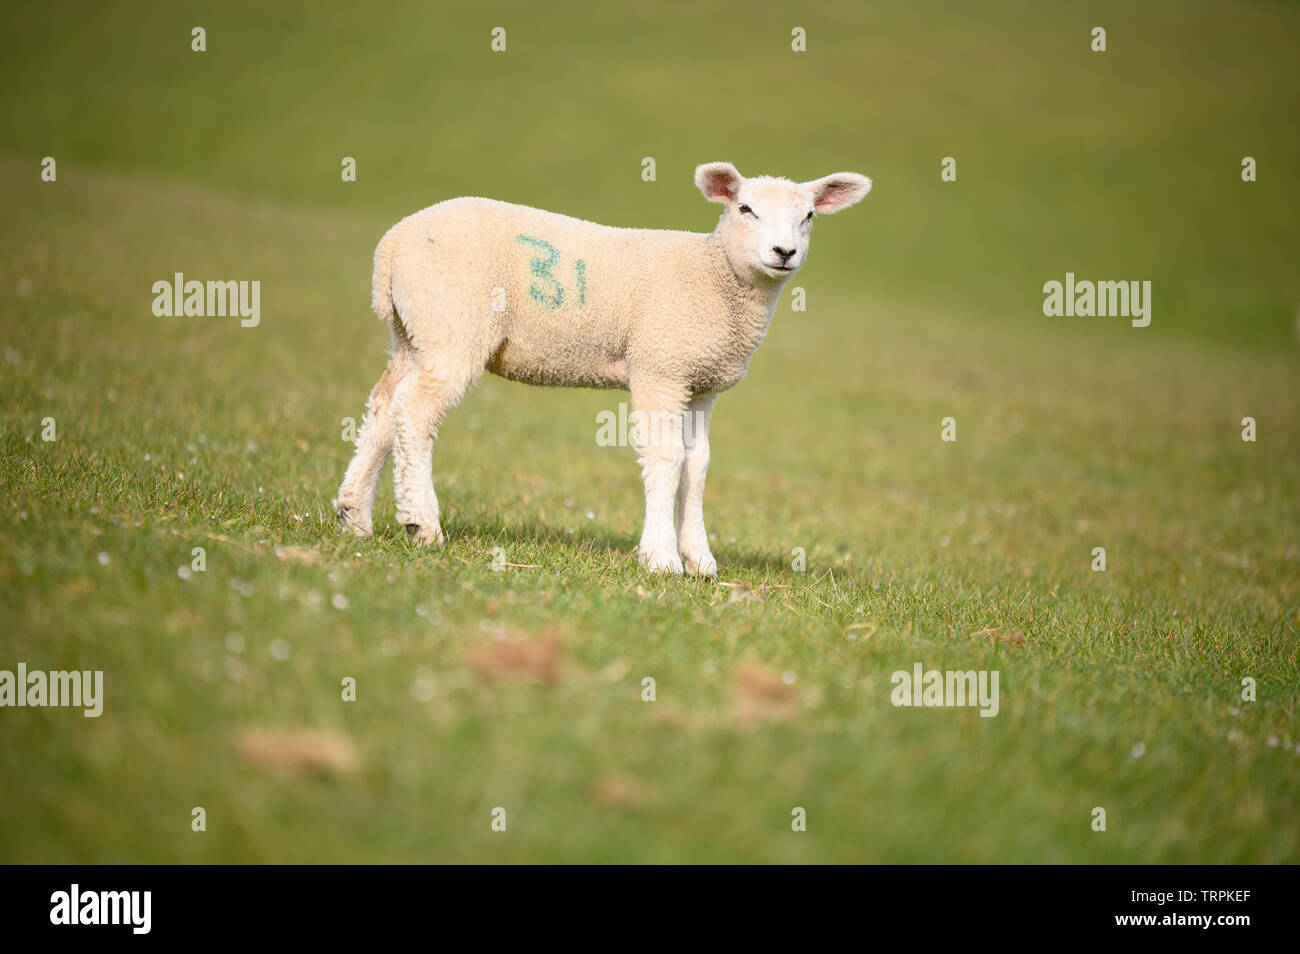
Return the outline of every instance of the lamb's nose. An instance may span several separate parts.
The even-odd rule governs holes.
[[[783,263],[792,257],[795,253],[795,249],[785,249],[774,245],[772,250],[783,260]]]

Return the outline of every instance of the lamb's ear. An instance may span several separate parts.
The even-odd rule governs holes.
[[[854,173],[842,172],[826,176],[806,184],[812,191],[814,199],[814,209],[819,214],[830,214],[857,203],[870,191],[872,184],[870,178]]]
[[[714,162],[697,166],[694,179],[696,184],[707,200],[724,203],[734,202],[744,178],[732,164],[725,162]]]

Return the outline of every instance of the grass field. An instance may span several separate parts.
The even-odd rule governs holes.
[[[400,6],[361,22],[356,5],[45,4],[7,10],[0,45],[0,487],[0,668],[104,670],[104,715],[50,707],[0,710],[0,862],[1300,862],[1300,128],[1300,8],[1282,3],[990,4],[860,4],[844,1],[793,14],[782,4]],[[851,168],[876,180],[863,205],[817,225],[801,313],[784,301],[744,383],[718,400],[706,508],[719,582],[653,577],[635,563],[643,494],[631,450],[596,446],[596,415],[626,399],[620,392],[542,391],[486,377],[445,424],[434,459],[448,547],[417,552],[394,522],[391,483],[381,485],[373,541],[344,539],[329,505],[352,449],[341,436],[383,367],[386,333],[367,308],[373,244],[401,215],[454,194],[485,194],[616,224],[710,230],[717,215],[690,183],[695,163],[717,159],[802,179]],[[1065,276],[1152,281],[1152,321],[1044,317],[1042,285]],[[892,706],[892,672],[924,668],[1000,671],[1000,714]],[[173,276],[261,281],[261,320],[154,317],[152,284]],[[495,25],[508,29],[507,52],[488,50]],[[792,27],[807,29],[807,53],[790,51]],[[957,158],[957,182],[940,181],[942,157]],[[1242,157],[1257,158],[1258,182],[1241,181]],[[207,28],[207,52],[190,51],[194,25]],[[1091,52],[1089,30],[1101,24],[1109,49]],[[57,158],[57,181],[41,182],[42,157]],[[341,181],[342,157],[357,159],[358,181]],[[940,441],[940,419],[952,416],[958,441]]]

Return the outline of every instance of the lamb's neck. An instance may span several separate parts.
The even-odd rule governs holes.
[[[751,353],[755,350],[765,337],[785,282],[784,280],[765,280],[756,285],[749,277],[738,274],[731,262],[719,237],[714,233],[705,241],[708,248],[707,257],[711,279],[720,298],[724,302],[728,319],[732,328]]]

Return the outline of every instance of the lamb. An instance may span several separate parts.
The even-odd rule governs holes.
[[[381,472],[392,451],[398,520],[419,545],[442,545],[440,510],[432,479],[432,448],[439,426],[485,369],[511,380],[537,385],[628,389],[636,425],[632,434],[645,488],[645,521],[637,556],[650,571],[715,577],[718,565],[710,550],[703,515],[703,494],[709,459],[708,427],[717,396],[744,378],[749,360],[765,336],[784,285],[806,260],[814,215],[832,213],[861,201],[871,188],[870,178],[842,172],[804,183],[766,176],[744,178],[731,163],[715,162],[697,166],[694,181],[706,198],[725,207],[712,234],[609,227],[537,209],[472,196],[444,201],[405,218],[386,233],[375,250],[372,307],[391,329],[391,359],[368,401],[357,445],[334,505],[342,525],[362,538],[372,533],[372,507]]]

